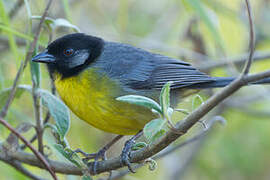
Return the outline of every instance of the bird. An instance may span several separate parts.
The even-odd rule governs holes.
[[[72,33],[59,38],[50,43],[44,51],[32,58],[32,62],[46,63],[51,77],[58,93],[60,97],[70,110],[82,120],[95,127],[101,130],[118,135],[113,142],[106,145],[96,154],[94,168],[94,172],[96,169],[96,162],[99,158],[104,156],[107,149],[124,135],[134,135],[131,139],[126,142],[121,155],[123,164],[128,166],[132,172],[128,156],[135,141],[141,134],[145,124],[158,117],[149,109],[137,105],[119,101],[115,98],[126,95],[139,95],[147,97],[157,101],[162,88],[168,81],[172,81],[171,88],[171,100],[173,108],[186,96],[196,92],[201,89],[223,87],[227,85],[235,79],[234,77],[212,77],[202,72],[195,68],[189,63],[181,60],[150,52],[140,48],[127,44],[107,41],[101,38],[81,33]],[[270,83],[269,79],[256,82],[255,84]],[[79,150],[75,152],[80,152],[88,156],[83,151]]]

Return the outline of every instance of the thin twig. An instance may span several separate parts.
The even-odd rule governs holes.
[[[26,147],[30,147],[29,148],[35,155],[45,167],[50,173],[55,180],[57,180],[57,178],[54,171],[51,168],[49,164],[42,154],[37,151],[31,144],[31,143],[26,140],[23,136],[8,123],[4,120],[5,119],[0,118],[0,123],[3,125],[19,138],[22,142],[28,146]]]
[[[22,66],[17,73],[9,96],[7,101],[6,101],[5,105],[1,111],[0,116],[0,117],[4,118],[5,117],[10,106],[13,100],[17,89],[18,83],[20,79],[23,72],[32,56],[38,40],[40,33],[41,33],[42,25],[48,13],[49,8],[52,2],[52,0],[49,0],[49,1],[40,20],[37,30],[35,34],[33,42],[32,42],[28,51],[26,55],[26,57],[22,64]]]
[[[182,132],[186,132],[192,127],[204,116],[215,107],[235,92],[245,85],[251,82],[257,81],[270,76],[270,71],[264,71],[266,72],[259,73],[252,75],[241,75],[234,81],[229,85],[224,88],[211,97],[202,105],[187,116],[181,121],[176,124],[177,129]],[[168,131],[165,135],[145,148],[141,150],[131,153],[130,158],[130,162],[140,162],[156,154],[165,148],[171,143],[181,136],[181,134],[176,134],[172,131]],[[98,162],[97,167],[97,172],[100,173],[105,172],[123,167],[120,156],[116,158],[111,159],[104,161]],[[26,162],[32,165],[36,166],[41,167],[40,163],[36,159],[36,157],[32,155],[26,156],[17,156],[16,158],[22,162]],[[75,169],[72,169],[74,174],[76,173],[80,174],[82,173],[80,169],[76,169],[76,166],[71,166]],[[248,72],[250,65],[248,65],[243,72]],[[70,168],[60,169],[68,172],[70,172]],[[51,164],[53,168],[57,168],[55,164]],[[92,164],[90,164],[91,167],[88,169],[92,169],[92,168]],[[14,154],[13,157],[14,157],[19,154]],[[249,64],[252,62],[252,57],[250,61]],[[31,158],[31,162],[29,159],[26,158]]]
[[[217,123],[222,123],[223,125],[225,121],[223,118],[217,117],[215,117],[211,120],[210,120],[207,126],[207,128],[202,131],[198,134],[191,138],[186,140],[183,142],[177,145],[173,146],[170,147],[158,154],[153,157],[152,159],[157,160],[162,158],[178,150],[183,147],[191,144],[203,138],[210,133],[213,129],[213,125]],[[127,169],[124,170],[120,171],[113,175],[112,175],[111,179],[118,179],[131,172]],[[145,165],[145,164],[142,163],[135,166],[132,168],[135,170]]]
[[[18,82],[23,71],[23,66],[24,68],[23,61],[21,61],[21,64],[17,73],[14,82],[13,80],[13,85],[8,99],[5,105],[2,109],[0,113],[0,117],[4,118],[6,116],[7,112],[8,109],[11,103],[14,98],[16,91],[16,87],[17,89]]]
[[[46,114],[46,115],[43,121],[43,125],[47,124],[50,119],[51,115],[50,116],[49,110]],[[51,91],[54,96],[56,93],[56,89],[54,84],[52,80],[52,76],[50,79],[51,79]],[[32,143],[37,139],[37,135],[35,134],[30,140],[31,144]],[[23,145],[19,148],[22,150],[24,150],[26,147],[27,146]]]
[[[36,85],[34,85],[35,83],[33,82],[33,93],[32,93],[34,104],[34,108],[36,123],[36,134],[38,141],[38,149],[41,154],[44,154],[43,147],[43,128],[41,109],[41,104],[40,99],[37,95],[34,87]]]
[[[47,112],[45,117],[43,121],[43,125],[46,125],[44,124],[48,123],[49,120],[51,116],[49,112]],[[33,136],[29,141],[31,143],[32,143],[37,139],[37,135],[36,134],[34,135]],[[21,145],[20,149],[23,150],[27,147],[24,143],[23,145]]]
[[[195,124],[205,115],[211,110],[219,104],[225,99],[243,86],[249,83],[260,80],[265,78],[270,77],[270,71],[266,71],[259,73],[245,76],[244,78],[239,79],[239,78],[229,85],[221,90],[211,97],[203,104],[198,108],[191,113],[185,118],[176,124],[177,128],[182,131],[187,131]],[[162,137],[155,142],[143,149],[139,151],[132,152],[130,156],[130,162],[139,162],[152,156],[156,154],[165,148],[174,141],[181,136],[170,131]],[[48,160],[52,168],[56,172],[60,173],[78,175],[82,175],[82,170],[78,168],[74,165],[56,161]],[[97,173],[107,172],[111,170],[115,170],[124,166],[121,162],[121,157],[117,157],[115,158],[97,162]],[[44,166],[40,164],[40,161],[33,155],[26,153],[21,152],[17,152],[9,156],[21,162],[23,162],[33,166],[39,167],[44,169]],[[92,170],[92,165],[91,163],[89,169]]]
[[[243,75],[245,75],[249,73],[250,67],[252,63],[253,59],[253,57],[255,46],[255,41],[254,26],[253,19],[251,13],[251,9],[250,5],[249,0],[245,0],[246,3],[248,16],[250,29],[250,35],[249,46],[250,48],[248,60],[243,71]]]
[[[266,78],[270,76],[270,71],[265,71],[257,74],[249,75],[239,79],[239,78],[229,85],[211,97],[203,104],[198,108],[191,113],[183,120],[177,123],[176,126],[179,130],[183,131],[187,131],[195,124],[205,115],[211,110],[219,104],[226,98],[246,84]],[[139,151],[132,152],[130,156],[131,158],[131,162],[140,162],[143,160],[148,158],[162,150],[174,141],[181,136],[170,131],[165,134],[165,135],[149,146]],[[60,173],[78,175],[82,175],[82,170],[73,165],[56,161],[49,160],[50,164],[55,171],[56,172]],[[97,173],[105,172],[123,167],[120,156],[115,158],[104,161],[98,162],[97,169]],[[33,166],[44,168],[40,163],[40,161],[33,155],[27,153],[17,152],[13,154],[12,153],[11,157],[21,162],[23,162]],[[92,169],[92,165],[91,167],[88,169]]]

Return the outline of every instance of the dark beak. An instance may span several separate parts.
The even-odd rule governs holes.
[[[48,53],[48,50],[47,49],[42,52],[38,54],[34,57],[32,59],[33,62],[50,63],[55,63],[56,58],[52,55]]]

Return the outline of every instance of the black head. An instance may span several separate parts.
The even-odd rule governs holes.
[[[90,63],[94,62],[101,53],[103,48],[104,41],[100,38],[95,37],[83,34],[84,33],[76,33],[72,34],[66,35],[56,40],[49,44],[47,48],[41,53],[35,56],[32,61],[36,62],[47,63],[50,73],[57,72],[61,74],[63,78],[69,77],[77,74],[87,67]]]

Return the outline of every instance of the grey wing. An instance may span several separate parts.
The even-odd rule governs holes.
[[[171,88],[175,89],[176,88],[180,88],[187,87],[192,85],[201,83],[214,81],[213,78],[202,72],[191,66],[190,64],[180,60],[175,59],[160,55],[155,54],[153,57],[154,61],[156,65],[149,78],[149,81],[152,88],[157,89],[161,89],[165,83],[169,81],[173,81]]]
[[[103,54],[101,58],[103,62],[103,68],[106,67],[106,71],[110,76],[121,80],[122,83],[131,89],[138,90],[161,89],[166,82],[173,81],[172,88],[180,88],[189,86],[194,84],[214,81],[211,77],[199,71],[190,65],[190,64],[183,61],[152,53],[146,51],[129,45],[117,43],[107,43],[104,49]]]

